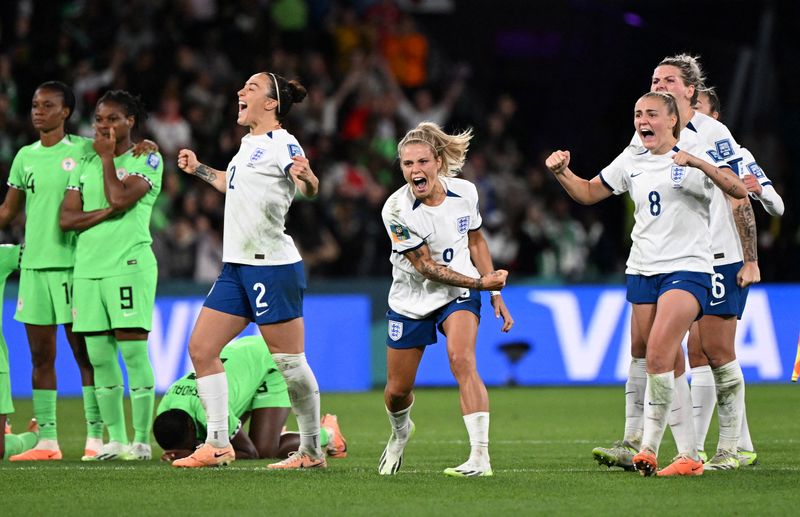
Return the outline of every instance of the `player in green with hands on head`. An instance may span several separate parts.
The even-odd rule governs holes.
[[[286,383],[261,336],[251,336],[238,339],[224,347],[220,356],[229,385],[229,426],[232,444],[237,459],[286,458],[300,447],[300,434],[281,432],[291,409]],[[197,392],[196,375],[192,372],[179,379],[168,388],[158,407],[153,429],[156,440],[164,450],[163,461],[171,461],[188,456],[205,441],[207,432],[206,413]],[[321,420],[320,444],[329,457],[342,458],[347,456],[347,446],[335,415],[325,415]],[[249,433],[244,432],[243,425],[248,416],[250,420]]]
[[[48,81],[38,86],[33,96],[31,107],[31,122],[39,134],[39,140],[20,149],[13,162],[8,181],[9,190],[0,208],[0,227],[6,227],[25,206],[25,252],[22,258],[19,293],[15,319],[24,323],[31,353],[34,416],[42,429],[37,447],[14,457],[12,461],[37,460],[58,460],[62,457],[57,437],[56,404],[57,391],[55,366],[57,325],[62,325],[80,371],[87,431],[84,455],[88,457],[95,455],[102,445],[102,424],[95,396],[93,372],[82,337],[72,332],[71,296],[76,234],[71,231],[62,231],[59,227],[59,209],[70,174],[85,155],[93,153],[92,140],[66,133],[65,125],[75,108],[75,96],[68,86],[59,81]],[[146,141],[135,148],[140,151],[158,149],[152,142]]]
[[[95,112],[95,154],[87,156],[71,173],[60,215],[61,229],[78,231],[74,271],[73,331],[84,335],[90,360],[94,368],[96,395],[102,419],[108,428],[110,438],[95,459],[100,460],[133,459],[145,460],[151,458],[150,437],[154,404],[154,376],[148,353],[147,341],[155,298],[157,269],[149,227],[153,205],[161,188],[163,160],[157,152],[136,158],[132,153],[131,132],[146,114],[139,98],[119,89],[105,93],[98,101]],[[122,352],[128,375],[134,433],[134,443],[129,447],[123,405],[124,384],[117,357],[118,351]]]
[[[4,439],[0,441],[0,458],[6,459],[13,455],[17,455],[32,449],[37,444],[39,428],[35,419],[31,419],[27,433],[13,434],[7,419],[7,415],[15,412],[11,396],[11,391],[8,352],[6,344],[2,334],[2,318],[0,318],[0,427],[5,430]],[[19,267],[20,251],[20,246],[3,244],[0,248],[0,300],[2,300],[7,277]]]

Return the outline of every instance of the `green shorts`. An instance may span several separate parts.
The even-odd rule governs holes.
[[[0,415],[7,415],[15,412],[12,400],[11,391],[10,375],[9,372],[0,372]]]
[[[73,270],[69,269],[47,269],[43,270],[27,269],[21,270],[16,312],[14,318],[23,323],[38,325],[49,325],[68,324],[72,322],[71,304],[72,300]]]
[[[269,371],[253,397],[250,404],[249,411],[262,408],[291,407],[291,403],[288,394],[288,389],[282,374],[277,369]]]
[[[73,319],[73,331],[78,332],[94,332],[127,328],[142,328],[149,331],[151,327],[157,279],[157,267],[136,273],[97,279],[76,278],[74,282],[74,296],[72,313]]]

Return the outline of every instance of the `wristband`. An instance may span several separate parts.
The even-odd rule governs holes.
[[[490,297],[500,296],[501,294],[501,292],[499,291],[490,291]]]

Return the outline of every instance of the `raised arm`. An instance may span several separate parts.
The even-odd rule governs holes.
[[[428,279],[444,284],[459,287],[481,290],[498,290],[504,288],[508,272],[504,270],[492,271],[484,274],[479,278],[473,278],[454,271],[446,266],[436,263],[431,256],[428,245],[424,244],[418,248],[404,254],[418,272]]]
[[[705,174],[726,194],[732,198],[741,199],[747,197],[747,191],[743,182],[736,174],[731,173],[731,171],[722,169],[715,166],[682,150],[677,152],[673,159],[674,163],[699,169]]]
[[[186,173],[197,176],[210,184],[219,191],[224,193],[227,189],[227,183],[226,172],[214,169],[198,161],[194,152],[187,149],[183,149],[179,151],[178,160],[178,167]]]
[[[493,263],[489,249],[481,230],[470,231],[468,235],[468,244],[471,259],[481,275],[488,275],[494,273],[494,268]],[[514,320],[505,304],[500,291],[497,290],[492,292],[490,298],[496,318],[502,317],[503,321],[502,332],[508,332],[514,324]]]
[[[319,188],[319,181],[311,169],[308,159],[300,155],[296,155],[292,157],[293,163],[289,169],[291,175],[294,182],[302,194],[306,197],[313,197],[317,195]]]
[[[761,185],[757,177],[752,174],[744,174],[743,181],[748,191],[759,200],[768,214],[778,217],[782,216],[785,210],[784,203],[781,197],[772,185],[769,184]]]
[[[568,167],[570,159],[570,152],[558,150],[554,152],[546,159],[545,164],[573,200],[584,205],[589,205],[594,204],[611,196],[613,193],[601,180],[599,175],[589,180],[581,178],[574,174]]]
[[[94,226],[106,220],[114,214],[114,210],[110,208],[99,209],[88,212],[83,211],[83,204],[80,192],[76,190],[67,190],[64,197],[61,207],[60,212],[59,224],[62,231],[74,230],[79,231],[85,230]]]

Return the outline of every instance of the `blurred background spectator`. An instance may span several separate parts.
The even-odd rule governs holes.
[[[441,2],[380,0],[187,0],[176,2],[161,0],[75,0],[60,2],[25,0],[0,5],[0,175],[6,179],[15,151],[36,138],[28,119],[29,102],[36,84],[56,78],[73,85],[79,103],[71,121],[73,131],[91,135],[92,107],[106,89],[123,88],[140,94],[152,112],[141,136],[157,140],[165,159],[164,186],[152,220],[161,279],[211,283],[220,269],[223,196],[175,169],[175,155],[181,147],[193,147],[204,162],[224,169],[245,131],[236,125],[236,91],[253,71],[270,70],[301,81],[309,90],[308,98],[294,109],[285,124],[303,145],[322,184],[319,199],[295,201],[286,226],[301,250],[311,279],[388,275],[390,246],[379,216],[384,199],[403,182],[396,160],[396,140],[421,120],[434,120],[450,131],[472,127],[476,134],[463,174],[478,186],[486,236],[497,266],[509,268],[516,283],[525,278],[569,282],[616,282],[622,278],[630,225],[629,206],[617,197],[595,207],[581,207],[568,199],[543,167],[543,156],[554,148],[570,148],[575,169],[592,176],[612,160],[630,140],[632,103],[649,87],[649,75],[663,56],[685,51],[700,53],[711,83],[720,88],[726,122],[737,138],[751,149],[787,202],[784,219],[770,218],[757,206],[762,277],[769,281],[799,281],[800,231],[792,208],[800,192],[788,158],[800,152],[800,82],[792,24],[800,18],[797,4],[765,1],[739,2],[736,9],[718,9],[712,1],[677,2],[668,12],[660,5],[574,0],[561,3],[515,0]],[[19,240],[18,225],[3,230],[4,240]],[[750,71],[758,60],[766,78],[758,81]]]

